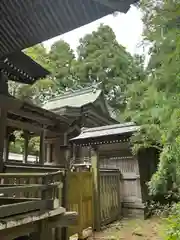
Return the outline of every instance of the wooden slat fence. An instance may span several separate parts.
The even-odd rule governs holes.
[[[120,192],[120,172],[119,170],[101,169],[100,172],[100,218],[101,226],[108,224],[118,219],[121,213],[121,209]]]

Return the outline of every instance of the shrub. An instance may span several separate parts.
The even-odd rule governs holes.
[[[171,213],[167,219],[166,222],[166,228],[165,232],[166,234],[166,238],[164,239],[169,240],[179,240],[180,238],[180,203],[176,203],[178,204],[174,204],[171,209]]]

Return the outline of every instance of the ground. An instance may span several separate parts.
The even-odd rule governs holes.
[[[134,219],[122,220],[113,224],[109,226],[100,233],[96,233],[88,240],[161,240],[163,239],[162,234],[162,220],[155,218],[147,220],[139,219]]]

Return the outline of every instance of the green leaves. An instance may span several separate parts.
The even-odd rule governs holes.
[[[179,21],[180,5],[179,1],[162,0],[158,1],[150,0],[152,1],[143,0],[142,7],[144,14],[144,25],[145,23],[144,39],[152,43],[151,56],[147,71],[147,76],[144,82],[135,82],[128,88],[127,97],[127,107],[125,113],[125,117],[127,118],[131,117],[131,120],[136,122],[142,126],[142,131],[132,138],[135,144],[136,151],[143,146],[159,148],[161,146],[160,160],[158,170],[153,176],[149,185],[150,193],[154,195],[160,193],[167,193],[168,191],[173,189],[174,184],[180,187],[180,142],[179,138],[180,134],[180,93],[180,28],[176,21]]]
[[[75,71],[79,79],[80,85],[87,85],[91,82],[100,83],[106,95],[109,104],[115,111],[119,111],[123,113],[126,103],[126,95],[125,95],[128,85],[136,81],[141,81],[144,77],[143,63],[139,56],[132,57],[117,41],[115,35],[110,27],[101,25],[98,30],[86,36],[80,40],[80,45],[78,48],[78,59],[77,63],[75,67]]]

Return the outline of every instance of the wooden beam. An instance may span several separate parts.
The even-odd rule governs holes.
[[[10,222],[12,223],[12,227],[8,228],[5,229],[0,231],[0,239],[5,240],[11,240],[17,238],[21,236],[26,236],[29,234],[34,233],[39,231],[39,225],[41,221],[42,223],[41,217],[38,217],[41,219],[33,221],[33,215],[37,214],[40,216],[40,212],[36,212],[33,214],[27,214],[29,215],[23,218],[21,214],[20,216],[21,220],[15,220],[16,218],[3,219],[3,222]],[[76,225],[77,219],[77,213],[73,212],[67,212],[63,213],[63,212],[57,216],[53,216],[47,219],[47,223],[46,225],[49,233],[49,229],[54,228],[53,226],[57,226],[62,227],[64,226],[67,227]],[[32,235],[34,240],[37,239],[39,240],[39,238],[35,238],[33,237],[39,237],[38,234]],[[46,239],[50,240],[49,236],[47,235],[48,236],[42,240]],[[47,217],[45,219],[48,217],[48,213],[46,213]]]
[[[40,123],[40,124],[44,124],[48,126],[52,126],[55,125],[54,121],[48,119],[42,116],[38,116],[36,112],[34,114],[33,110],[32,113],[29,109],[29,112],[26,111],[22,109],[22,110],[13,111],[9,111],[16,115],[24,117],[28,119],[36,121]]]
[[[6,184],[6,185],[1,184],[0,190],[0,194],[14,194],[22,192],[24,193],[27,192],[41,191],[43,191],[53,188],[57,187],[57,184],[48,185],[36,184],[26,185],[28,184],[20,185],[10,185]]]
[[[9,96],[8,95],[0,94],[0,108],[7,110],[17,110],[21,108],[23,104],[24,103],[19,100]]]
[[[36,126],[30,123],[24,122],[19,120],[7,119],[7,125],[13,127],[17,128],[15,129],[20,129],[25,130],[39,134],[41,133],[39,132],[41,132],[43,128],[40,125]]]
[[[52,204],[52,200],[36,200],[38,201],[29,201],[18,203],[4,205],[0,206],[0,218],[2,218],[12,216],[17,214],[21,214],[33,211],[42,210],[47,210],[51,208],[53,206],[51,205],[50,207],[50,201],[51,201]]]
[[[65,209],[61,207],[58,208],[58,209],[47,211],[35,211],[27,213],[21,214],[22,215],[17,215],[9,217],[3,219],[3,223],[1,224],[0,225],[0,234],[2,230],[9,229],[7,230],[11,229],[11,230],[16,227],[26,224],[33,223],[37,222],[37,223],[41,220],[51,217],[53,218],[54,217],[62,214],[65,213]]]
[[[33,163],[32,166],[28,166],[28,168],[26,165],[22,166],[23,165],[12,165],[15,169],[16,167],[18,168],[22,167],[23,172],[14,172],[4,173],[0,173],[0,178],[5,178],[3,179],[12,178],[27,178],[31,177],[36,178],[50,176],[50,177],[57,176],[62,176],[64,173],[65,172],[58,169],[60,168],[51,168],[43,166],[44,167],[42,167],[38,165],[33,168]],[[31,171],[32,168],[33,170],[34,168],[35,172],[25,172],[24,170],[25,169],[28,169],[26,170]],[[43,172],[39,172],[42,170],[43,170]],[[7,167],[10,165],[6,165]],[[23,166],[25,168],[23,169]]]

